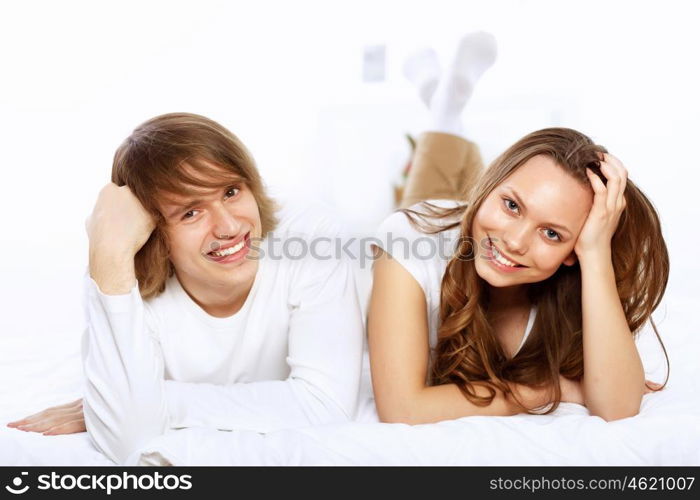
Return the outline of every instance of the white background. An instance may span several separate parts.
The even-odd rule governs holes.
[[[498,63],[483,78],[464,116],[467,133],[481,145],[486,161],[526,133],[551,124],[577,128],[605,146],[626,164],[630,178],[648,194],[660,213],[673,267],[666,301],[685,311],[700,304],[698,255],[700,206],[697,199],[700,72],[698,68],[700,36],[693,2],[527,1],[316,2],[130,1],[109,2],[3,2],[0,6],[0,199],[3,207],[0,223],[0,332],[7,343],[14,337],[78,339],[81,324],[80,281],[86,265],[86,241],[83,225],[101,186],[108,182],[113,151],[138,123],[158,114],[176,111],[198,112],[221,122],[247,143],[272,190],[314,195],[335,205],[356,234],[367,234],[391,209],[391,186],[407,157],[404,132],[420,132],[427,123],[426,113],[399,69],[405,56],[418,46],[433,45],[446,63],[458,37],[473,29],[492,31],[499,43]],[[379,83],[362,83],[362,54],[366,45],[386,45],[386,81]],[[660,329],[676,353],[700,354],[697,320],[682,332]]]

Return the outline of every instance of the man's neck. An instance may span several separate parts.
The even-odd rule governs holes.
[[[210,316],[221,318],[229,317],[237,313],[243,307],[255,280],[256,272],[248,282],[229,286],[218,286],[189,281],[178,278],[182,287],[191,299]]]

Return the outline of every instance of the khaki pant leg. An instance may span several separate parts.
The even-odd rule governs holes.
[[[423,200],[434,199],[445,199],[466,200],[468,193],[476,183],[484,168],[480,153],[476,144],[456,135],[436,132],[429,132],[421,135],[418,139],[407,181],[400,204],[400,208],[408,207]]]

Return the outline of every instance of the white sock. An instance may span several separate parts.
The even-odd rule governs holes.
[[[440,75],[440,68],[438,58],[436,53],[433,48],[425,47],[415,52],[408,57],[404,63],[403,68],[403,72],[407,79],[413,83],[417,88],[421,99],[428,108],[431,100],[437,86]]]
[[[465,35],[460,41],[455,54],[453,62],[447,69],[440,79],[430,102],[430,109],[432,121],[432,130],[457,135],[462,135],[461,113],[469,99],[479,78],[495,61],[497,52],[495,38],[491,34],[484,32],[476,32]]]

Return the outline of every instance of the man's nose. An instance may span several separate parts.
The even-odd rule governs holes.
[[[240,232],[241,224],[236,216],[223,207],[220,207],[214,210],[214,218],[213,233],[217,239],[232,239]]]

